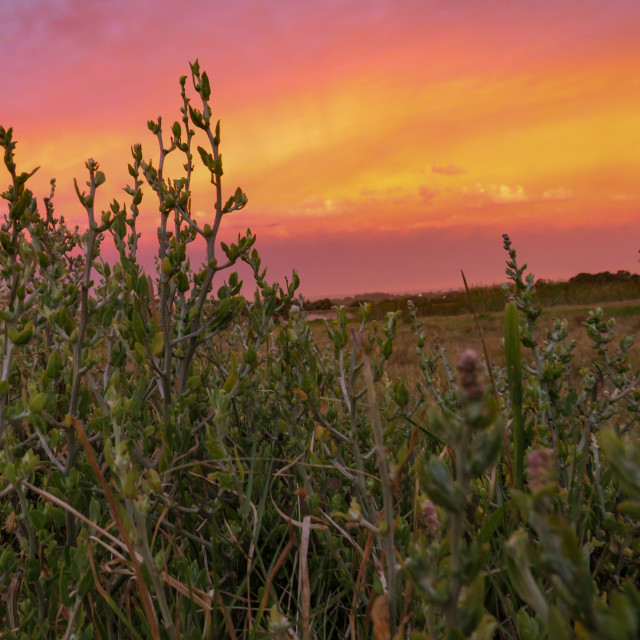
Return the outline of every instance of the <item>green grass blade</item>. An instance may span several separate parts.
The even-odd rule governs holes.
[[[520,333],[516,303],[512,301],[506,305],[505,314],[505,351],[507,367],[507,376],[509,384],[513,418],[512,427],[514,454],[514,463],[515,487],[519,490],[523,490],[524,442],[524,432],[522,408],[522,370],[520,346]]]

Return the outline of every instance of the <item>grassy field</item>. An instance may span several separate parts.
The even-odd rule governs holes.
[[[454,366],[463,350],[471,348],[483,354],[482,342],[472,313],[451,316],[431,316],[421,318],[426,341],[426,348],[434,344],[434,336],[438,336],[441,346],[445,348],[447,359]],[[566,319],[569,338],[576,340],[576,366],[588,363],[592,357],[592,348],[583,324],[590,311],[598,306],[571,305],[552,307],[543,311],[538,321],[537,341],[541,344],[556,318]],[[398,333],[394,345],[394,351],[389,360],[389,373],[391,377],[402,377],[409,380],[417,374],[416,338],[414,330],[408,320],[406,307],[398,324]],[[616,319],[616,344],[623,335],[635,336],[640,328],[640,304],[634,300],[605,303],[600,305],[606,318],[612,317]],[[502,367],[505,363],[502,342],[504,333],[503,312],[478,313],[478,320],[491,362]],[[310,322],[316,343],[321,350],[329,344],[323,319],[314,319]],[[640,365],[640,352],[637,344],[631,348],[631,366],[637,369]],[[335,318],[335,313],[327,312],[327,319]],[[358,325],[354,318],[352,325],[355,329]]]

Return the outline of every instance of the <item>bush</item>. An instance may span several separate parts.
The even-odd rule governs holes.
[[[182,114],[166,133],[160,118],[147,124],[158,143],[156,166],[134,145],[126,203],[113,201],[104,212],[95,207],[104,176],[95,160],[87,161],[87,192],[75,185],[89,225],[82,234],[54,216],[54,184],[42,215],[26,183],[33,173],[16,171],[12,130],[0,128],[0,142],[11,183],[3,196],[9,206],[0,230],[2,280],[0,407],[0,627],[5,638],[375,637],[452,638],[636,638],[640,624],[638,521],[640,498],[637,374],[628,369],[629,337],[614,343],[614,324],[597,309],[584,322],[595,354],[575,378],[566,324],[558,320],[546,337],[537,337],[538,306],[532,276],[519,266],[508,238],[506,346],[507,368],[486,371],[477,355],[466,351],[454,372],[440,344],[427,345],[415,305],[408,312],[416,331],[418,375],[410,382],[390,379],[386,366],[393,351],[399,310],[372,323],[369,303],[361,304],[356,323],[349,323],[345,307],[326,326],[331,346],[320,352],[306,323],[296,273],[284,287],[268,282],[250,230],[231,245],[217,242],[221,223],[248,202],[241,188],[223,198],[219,124],[212,120],[209,79],[195,61],[189,71],[198,106],[186,92],[187,76],[180,78]],[[138,224],[143,196],[154,200],[159,216],[157,272],[147,275],[138,263]],[[211,176],[216,214],[208,224],[192,218],[191,179],[197,159]],[[165,159],[172,153],[185,155],[184,174],[177,180],[165,176]],[[249,296],[233,267],[245,262],[254,274]],[[206,262],[194,268],[186,254],[192,242],[202,245]],[[100,245],[113,241],[119,259],[112,265],[100,258]]]

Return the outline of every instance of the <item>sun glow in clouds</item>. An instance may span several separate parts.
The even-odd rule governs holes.
[[[425,289],[456,285],[462,256],[478,255],[471,243],[487,238],[483,257],[465,267],[473,281],[493,282],[502,278],[501,233],[508,231],[532,251],[526,261],[543,264],[559,234],[565,234],[563,263],[540,275],[557,278],[580,270],[635,269],[636,252],[627,225],[637,224],[640,210],[640,81],[638,77],[640,4],[622,0],[586,5],[582,2],[484,3],[439,0],[302,4],[289,0],[272,5],[248,0],[223,7],[200,3],[178,13],[168,1],[129,3],[120,0],[107,5],[68,0],[54,3],[4,3],[0,9],[0,43],[5,70],[0,107],[3,126],[14,126],[21,169],[43,166],[32,182],[40,196],[47,194],[49,178],[58,178],[57,211],[83,225],[83,213],[73,194],[72,177],[85,181],[84,160],[94,156],[108,176],[97,205],[106,208],[114,196],[122,201],[131,144],[141,141],[146,158],[157,157],[157,143],[146,129],[146,121],[161,114],[167,127],[179,116],[179,78],[197,56],[211,77],[216,115],[221,117],[225,196],[240,185],[249,196],[249,207],[225,221],[224,233],[233,236],[250,225],[272,276],[280,279],[294,267],[300,269],[304,291],[311,295],[337,288],[327,262],[338,263],[341,291]],[[204,223],[213,211],[207,172],[200,170],[194,176],[194,210]],[[152,254],[158,213],[149,192],[143,201],[143,242]],[[617,239],[614,246],[603,246],[605,225]]]

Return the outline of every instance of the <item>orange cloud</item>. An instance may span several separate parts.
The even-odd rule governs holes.
[[[339,233],[364,235],[402,263],[409,263],[406,249],[390,245],[408,231],[424,236],[427,230],[449,230],[462,244],[475,238],[462,232],[468,227],[499,231],[536,229],[567,230],[579,225],[598,230],[603,220],[618,226],[634,222],[640,200],[640,85],[636,80],[640,46],[637,33],[640,5],[624,1],[601,7],[576,1],[536,3],[535,9],[507,1],[468,6],[449,1],[345,4],[246,1],[223,8],[202,4],[197,13],[175,12],[167,0],[159,0],[153,7],[116,0],[113,4],[62,2],[36,10],[27,3],[8,2],[12,11],[0,9],[0,53],[6,66],[0,108],[5,126],[15,125],[19,163],[25,170],[42,165],[32,184],[41,197],[48,192],[49,177],[58,177],[58,212],[83,224],[83,213],[73,193],[73,176],[84,182],[84,160],[94,156],[108,175],[97,204],[105,209],[112,198],[124,199],[130,144],[142,141],[145,158],[157,157],[157,142],[146,129],[146,120],[161,114],[167,126],[180,117],[177,77],[187,71],[187,61],[198,57],[211,76],[216,114],[221,116],[225,196],[241,185],[249,197],[249,207],[225,221],[231,235],[250,225],[266,244],[282,242],[283,251],[308,234],[338,248]],[[207,173],[198,169],[194,176],[193,210],[202,221],[212,216],[212,194]],[[152,247],[158,215],[152,194],[145,193],[141,226]],[[309,262],[307,278],[322,278],[323,266]],[[291,252],[291,265],[312,254]],[[370,265],[365,271],[374,279],[383,272]],[[169,174],[177,176],[181,168],[169,164]],[[171,21],[162,18],[171,9]]]

